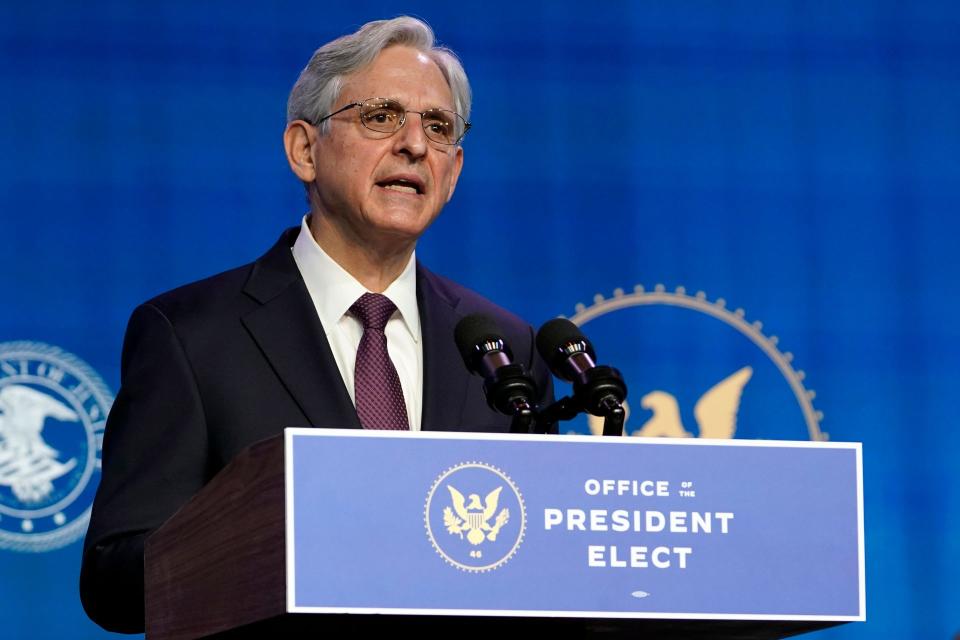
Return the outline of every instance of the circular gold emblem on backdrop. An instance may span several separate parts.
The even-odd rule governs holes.
[[[656,306],[681,310],[688,310],[719,321],[748,339],[763,355],[765,360],[773,365],[787,385],[800,410],[810,440],[825,441],[829,436],[819,428],[824,414],[813,407],[815,392],[804,387],[805,371],[794,369],[792,353],[779,350],[779,337],[765,335],[760,321],[749,322],[743,309],[730,310],[722,297],[711,302],[701,290],[690,296],[683,286],[669,291],[660,283],[651,291],[638,284],[631,293],[617,288],[609,298],[597,293],[591,305],[577,304],[570,320],[580,326],[625,309]],[[700,437],[713,438],[730,438],[734,436],[741,401],[755,372],[756,366],[740,361],[732,362],[722,375],[713,380],[713,385],[700,395],[693,410]],[[639,427],[629,425],[624,429],[629,435],[688,437],[694,435],[682,425],[680,406],[676,398],[670,391],[655,387],[631,389],[631,400],[654,414]],[[589,415],[588,421],[591,433],[602,433],[602,419]],[[614,360],[601,354],[602,360]]]

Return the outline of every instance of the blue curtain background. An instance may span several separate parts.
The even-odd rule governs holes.
[[[868,620],[819,633],[822,638],[947,638],[960,631],[960,486],[957,476],[958,301],[957,213],[960,208],[960,5],[952,2],[673,2],[297,3],[281,0],[268,3],[221,2],[0,3],[0,342],[29,339],[59,346],[83,359],[117,391],[122,334],[133,306],[162,291],[255,259],[304,214],[303,190],[286,166],[281,142],[287,93],[315,47],[370,20],[406,13],[425,18],[464,61],[475,91],[474,128],[465,143],[465,171],[454,199],[420,245],[417,256],[435,271],[463,282],[537,324],[602,294],[660,283],[724,299],[763,325],[804,372],[830,440],[864,442]],[[668,307],[635,308],[586,324],[602,358],[639,380],[655,369],[687,406],[755,349],[735,344],[710,351],[725,325]],[[81,544],[46,553],[0,552],[0,635],[13,638],[108,637],[84,617],[76,592]],[[743,437],[808,437],[788,394],[741,416]],[[757,363],[757,388],[782,389]],[[696,424],[686,407],[684,425]]]

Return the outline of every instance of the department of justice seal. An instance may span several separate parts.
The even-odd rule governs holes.
[[[474,573],[488,572],[501,566],[515,554],[523,539],[526,521],[525,509],[521,494],[515,484],[502,470],[483,462],[466,462],[448,469],[438,477],[428,492],[424,515],[427,535],[436,552],[449,564],[461,570]]]
[[[79,358],[56,347],[37,342],[19,341],[0,343],[0,548],[23,552],[44,552],[63,547],[82,537],[88,525],[93,498],[100,477],[102,436],[113,397],[101,378]]]

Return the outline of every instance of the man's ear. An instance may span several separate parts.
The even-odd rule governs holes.
[[[316,176],[316,168],[313,157],[313,147],[316,141],[317,129],[303,120],[294,120],[287,125],[283,138],[286,155],[291,169],[300,180],[306,183],[312,183]]]
[[[447,196],[446,201],[449,202],[453,196],[463,164],[463,149],[461,146],[457,146],[456,151],[455,165],[453,171]]]

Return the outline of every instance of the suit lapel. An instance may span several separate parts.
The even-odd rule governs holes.
[[[458,300],[439,287],[433,274],[417,264],[417,293],[421,322],[421,333],[423,341],[423,408],[421,418],[421,430],[452,430],[461,424],[467,389],[470,380],[454,341],[454,329],[461,316],[456,311]]]
[[[354,407],[350,399],[305,284],[297,268],[290,249],[300,228],[293,228],[286,231],[277,244],[255,264],[243,291],[261,305],[243,317],[242,322],[258,345],[283,384],[312,425],[316,427],[359,428],[360,424]]]

